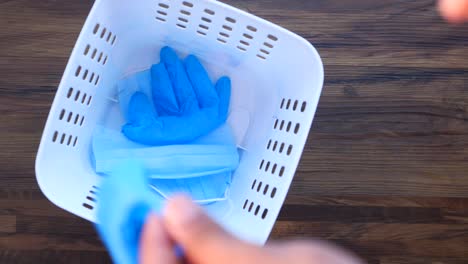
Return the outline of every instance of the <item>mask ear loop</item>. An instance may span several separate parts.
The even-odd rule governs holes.
[[[149,183],[150,188],[165,199],[167,200],[168,199],[167,195],[166,195],[156,187],[154,185],[150,184]]]
[[[230,197],[230,189],[231,185],[230,183],[228,188],[226,188],[224,200],[222,201],[226,201],[227,207],[228,208],[221,218],[223,220],[230,216],[233,210],[234,206],[232,199]]]
[[[115,98],[107,96],[104,98],[114,103],[119,103],[119,99],[117,98]]]

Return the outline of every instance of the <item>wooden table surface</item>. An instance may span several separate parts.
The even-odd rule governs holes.
[[[438,17],[433,0],[313,0],[227,0],[228,3],[277,23],[301,35],[313,43],[323,57],[326,74],[324,90],[307,146],[292,187],[272,235],[272,239],[295,237],[313,237],[332,240],[354,251],[371,263],[468,263],[468,26],[450,26]],[[0,263],[105,263],[110,261],[91,224],[54,207],[42,194],[35,180],[34,161],[44,123],[69,55],[93,2],[89,0],[0,0],[0,150]]]

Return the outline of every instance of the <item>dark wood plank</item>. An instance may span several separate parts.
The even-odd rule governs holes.
[[[328,239],[349,239],[355,241],[407,241],[428,240],[439,241],[442,243],[447,240],[454,239],[461,239],[465,241],[468,237],[468,229],[466,224],[462,225],[440,224],[417,224],[395,223],[388,224],[384,223],[336,223],[308,221],[278,221],[274,235],[278,232],[285,232],[289,234],[297,236],[303,234],[313,233],[320,237]]]
[[[101,252],[105,250],[100,241],[96,236],[90,236],[88,235],[79,237],[77,236],[61,235],[49,234],[49,232],[45,232],[41,234],[23,234],[19,233],[7,234],[0,233],[0,248],[5,250],[9,249],[14,250],[63,250],[74,251],[72,250],[81,251],[96,251]]]
[[[99,263],[101,264],[112,263],[107,253],[105,252],[87,251],[65,250],[0,250],[0,258],[4,264],[31,263],[31,264],[36,263],[61,264],[66,263],[74,264],[93,263]]]
[[[17,224],[15,215],[0,215],[0,233],[12,233],[16,232],[16,224]]]
[[[226,2],[254,13],[266,19],[283,26],[307,38],[317,47],[326,65],[371,66],[415,67],[432,68],[466,68],[466,63],[459,58],[466,56],[466,50],[460,43],[466,42],[467,37],[466,33],[468,26],[448,26],[438,15],[433,0],[403,1],[395,1],[387,0],[378,2],[367,0],[354,1],[350,0],[342,1],[271,1],[267,0],[255,1],[244,0],[244,1],[231,0]]]
[[[391,196],[391,197],[379,195],[375,196],[363,195],[359,196],[355,195],[351,196],[339,195],[341,196],[309,195],[308,196],[291,193],[287,198],[284,205],[295,204],[301,204],[307,206],[334,206],[377,207],[401,207],[424,208],[439,208],[443,210],[453,210],[463,212],[468,210],[468,198],[454,198],[432,197],[404,196]]]
[[[289,237],[302,237],[309,234],[314,234],[314,236],[333,241],[346,246],[357,249],[357,252],[363,252],[368,256],[395,256],[399,254],[406,256],[416,255],[427,258],[434,257],[442,257],[460,259],[466,259],[468,256],[466,249],[466,244],[468,241],[468,229],[466,225],[418,224],[412,224],[402,223],[395,224],[373,223],[337,223],[305,221],[297,222],[283,221],[279,221],[271,238],[285,238],[284,233]]]
[[[410,264],[425,264],[429,263],[446,264],[462,264],[466,263],[466,259],[448,258],[429,258],[419,257],[417,258],[397,256],[392,256],[388,257],[382,257],[379,263],[382,264],[399,264],[403,263]]]
[[[324,91],[304,154],[290,192],[271,238],[312,237],[334,241],[354,251],[373,264],[465,263],[468,258],[468,55],[468,25],[456,26],[447,25],[437,14],[434,0],[397,1],[349,0],[225,0],[224,2],[261,16],[301,35],[314,44],[323,58],[326,74]],[[68,58],[93,1],[13,0],[0,0],[0,117],[0,263],[110,263],[109,258],[91,224],[54,206],[41,193],[34,177],[34,161],[44,123]]]

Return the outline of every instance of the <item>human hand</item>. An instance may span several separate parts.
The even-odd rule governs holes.
[[[358,264],[363,263],[355,256],[337,247],[324,242],[312,241],[300,241],[270,244],[265,247],[255,246],[239,240],[230,235],[208,217],[202,210],[189,199],[184,196],[180,196],[169,200],[162,217],[150,215],[147,220],[140,239],[139,258],[139,264],[173,264],[182,263],[205,264],[220,264],[259,263],[284,264],[288,263],[301,264]],[[174,243],[184,248],[185,260],[178,259],[174,252]]]
[[[453,23],[460,23],[468,21],[468,0],[439,0],[439,9],[443,16],[449,21]]]

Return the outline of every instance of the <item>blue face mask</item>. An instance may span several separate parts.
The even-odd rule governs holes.
[[[230,78],[224,77],[220,78],[217,83],[213,85],[206,71],[196,57],[191,55],[182,62],[171,48],[166,47],[161,50],[161,62],[153,66],[150,71],[152,92],[150,97],[147,93],[147,86],[143,86],[140,92],[134,93],[126,91],[134,89],[125,87],[130,83],[123,82],[119,83],[119,101],[124,105],[123,110],[128,122],[122,129],[123,134],[133,141],[148,145],[184,144],[192,141],[201,136],[206,135],[227,121],[231,90]],[[145,72],[140,78],[148,78]]]
[[[126,160],[133,159],[138,160],[142,165],[148,177],[158,179],[172,179],[189,178],[229,173],[235,170],[239,163],[239,156],[238,151],[234,143],[234,139],[229,125],[226,124],[207,135],[196,140],[189,144],[181,145],[172,145],[156,147],[150,147],[130,141],[118,131],[99,126],[95,129],[92,141],[94,164],[96,172],[102,174],[111,174],[119,164]]]

